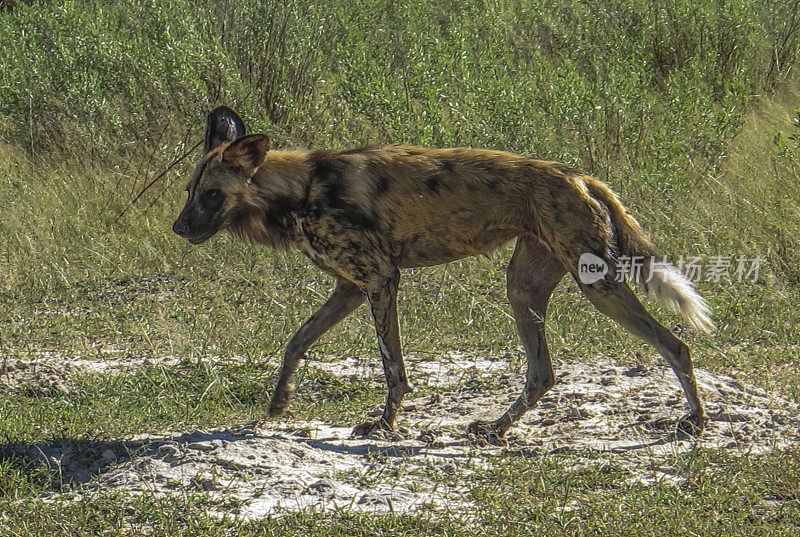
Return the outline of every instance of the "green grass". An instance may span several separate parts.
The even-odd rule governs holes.
[[[78,375],[70,381],[68,391],[29,389],[22,388],[4,397],[0,405],[0,414],[4,424],[2,435],[3,441],[35,443],[51,438],[77,438],[98,435],[108,439],[178,428],[188,429],[241,424],[261,419],[267,414],[270,388],[277,368],[258,363],[226,364],[210,364],[203,362],[185,362],[174,365],[145,368],[130,374]],[[300,384],[289,415],[300,419],[321,419],[341,425],[350,425],[363,418],[368,409],[380,405],[384,399],[379,386],[369,381],[346,381],[334,376],[302,370],[297,377]]]
[[[255,130],[270,133],[276,145],[339,148],[382,143],[490,147],[566,162],[603,178],[616,190],[671,259],[683,255],[763,257],[758,283],[701,282],[720,329],[711,339],[685,333],[699,367],[738,375],[800,401],[800,355],[796,305],[800,302],[800,133],[796,2],[547,2],[391,2],[376,9],[370,2],[132,1],[0,4],[0,129],[0,363],[49,351],[67,356],[156,358],[177,357],[178,366],[144,368],[126,375],[74,375],[69,393],[18,390],[0,395],[0,438],[4,444],[49,442],[59,438],[116,440],[151,431],[242,423],[263,417],[283,345],[328,294],[333,283],[298,255],[244,245],[223,235],[194,248],[170,234],[195,153],[164,176],[131,208],[130,199],[202,137],[204,113],[218,103],[235,106]],[[602,467],[576,472],[569,457],[503,457],[470,484],[477,506],[474,520],[490,534],[652,535],[669,534],[793,535],[798,517],[796,451],[737,458],[703,451],[675,468],[688,479],[681,485],[632,486],[612,460]],[[232,527],[241,535],[311,533],[324,535],[468,533],[456,518],[430,513],[407,517],[297,514],[281,520],[243,523],[212,517],[206,500],[92,493],[73,501],[58,496],[49,478],[5,458],[0,463],[0,527],[4,534],[218,534]],[[432,356],[450,349],[521,356],[503,289],[508,246],[489,259],[475,259],[403,273],[399,308],[406,352]],[[590,359],[601,352],[627,363],[656,359],[650,350],[598,315],[571,282],[563,282],[551,302],[548,331],[551,353],[559,358]],[[383,389],[367,381],[346,383],[319,373],[304,372],[292,410],[296,416],[350,424],[383,400]],[[315,359],[377,356],[371,321],[363,307],[311,350]],[[671,327],[681,320],[655,305],[656,315]]]

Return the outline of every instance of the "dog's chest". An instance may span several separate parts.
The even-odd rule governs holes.
[[[317,232],[312,222],[299,222],[300,235],[300,239],[296,244],[297,249],[301,252],[315,265],[330,274],[337,275],[341,274],[341,268],[337,258],[337,249],[325,235]]]

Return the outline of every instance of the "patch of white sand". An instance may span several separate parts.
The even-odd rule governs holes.
[[[568,453],[580,464],[596,464],[601,453],[629,470],[631,479],[642,481],[675,480],[676,457],[698,445],[740,454],[759,453],[800,443],[800,407],[779,394],[743,383],[734,377],[697,370],[696,375],[710,420],[707,430],[699,439],[677,437],[675,423],[686,411],[685,399],[673,372],[666,366],[621,366],[601,357],[586,362],[564,362],[557,365],[557,383],[509,433],[507,446],[475,446],[463,432],[471,420],[498,417],[521,392],[524,370],[505,359],[483,359],[452,353],[439,359],[408,359],[411,384],[435,386],[443,393],[433,396],[407,397],[398,422],[398,433],[374,438],[350,438],[350,428],[334,427],[320,422],[268,421],[256,427],[167,434],[135,438],[98,451],[93,460],[71,454],[68,447],[35,446],[51,467],[57,468],[66,481],[73,479],[76,486],[165,494],[190,491],[205,491],[213,498],[229,501],[219,512],[251,518],[269,516],[300,509],[368,511],[404,513],[429,508],[469,514],[468,475],[498,453],[534,457],[543,453]],[[345,378],[358,377],[379,381],[383,375],[377,360],[369,364],[351,359],[306,364]]]

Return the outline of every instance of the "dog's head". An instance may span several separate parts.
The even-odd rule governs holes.
[[[226,107],[218,107],[208,115],[204,155],[199,162],[187,187],[188,199],[183,210],[173,226],[174,232],[195,245],[203,242],[219,231],[230,227],[242,205],[242,197],[245,196],[256,172],[266,157],[270,144],[269,138],[262,134],[246,135],[243,121],[234,111]]]

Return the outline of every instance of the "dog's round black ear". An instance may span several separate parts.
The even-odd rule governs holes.
[[[237,113],[225,106],[221,106],[210,112],[207,118],[207,127],[205,139],[205,154],[214,149],[223,142],[231,142],[245,135],[245,127],[244,123]]]

